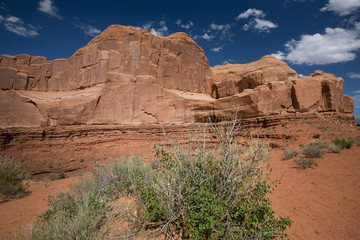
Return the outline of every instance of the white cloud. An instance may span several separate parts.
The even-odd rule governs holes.
[[[360,7],[360,1],[358,0],[329,0],[328,4],[324,7],[319,10],[322,11],[332,11],[340,15],[340,16],[344,16],[349,15],[357,11]]]
[[[356,91],[351,92],[355,94],[360,94],[360,90],[356,90]]]
[[[270,21],[257,18],[255,18],[250,21],[249,22],[249,23],[244,25],[243,28],[244,31],[247,31],[251,29],[254,29],[260,32],[263,32],[270,33],[270,29],[279,27],[278,26],[278,25],[273,23]]]
[[[215,47],[211,49],[211,51],[218,52],[223,49],[223,46],[218,46],[220,47]]]
[[[354,98],[353,99],[354,104],[354,108],[360,108],[360,95],[354,95],[350,97]],[[360,90],[356,91],[353,93],[360,93]]]
[[[88,35],[89,36],[94,37],[100,34],[101,32],[100,30],[92,26],[80,23],[81,24],[74,24],[74,26],[80,28],[82,31],[83,29],[84,34]]]
[[[17,17],[13,16],[10,16],[6,18],[6,21],[10,23],[20,23],[21,21],[22,20]]]
[[[268,20],[264,19],[266,15],[265,14],[262,10],[254,9],[248,9],[248,10],[238,15],[235,19],[237,21],[243,19],[251,18],[247,24],[244,24],[243,29],[244,31],[248,31],[252,29],[259,32],[263,32],[270,33],[271,28],[276,28],[279,26],[278,25]]]
[[[286,57],[285,53],[284,53],[280,51],[275,52],[277,53],[270,54],[280,60],[286,60]]]
[[[348,74],[349,78],[356,79],[360,79],[360,73],[350,73]]]
[[[222,63],[222,65],[224,65],[228,63],[232,63],[236,61],[232,59],[226,59],[228,60],[224,60]]]
[[[202,38],[208,41],[209,41],[215,37],[214,35],[209,35],[208,33],[204,33],[201,37]]]
[[[160,21],[158,25],[160,26],[158,28],[152,26],[154,26],[154,22],[150,21],[144,24],[143,23],[142,29],[150,30],[150,31],[154,36],[163,37],[166,35],[168,35],[168,29],[165,21]]]
[[[219,34],[220,36],[220,40],[227,38],[230,39],[233,35],[230,31],[232,27],[232,25],[231,24],[227,24],[221,25],[223,24],[217,25],[219,24],[212,23],[209,28],[208,33],[213,32],[213,34],[212,34],[214,37]]]
[[[175,23],[176,25],[186,30],[190,29],[193,25],[194,27],[194,23],[190,21],[186,24],[182,24],[182,20],[180,19],[178,19]]]
[[[143,23],[142,29],[146,29],[147,30],[151,28],[154,22],[150,21],[148,22],[144,24]]]
[[[38,29],[40,29],[40,27],[36,27],[32,25],[24,23],[21,19],[15,16],[10,16],[6,18],[0,15],[0,23],[3,23],[6,30],[21,36],[26,37],[34,37],[39,36]]]
[[[40,0],[38,10],[50,16],[58,19],[62,19],[62,17],[59,13],[59,11],[57,7],[55,6],[53,1],[51,0]]]
[[[210,26],[210,29],[215,30],[221,31],[224,32],[228,31],[231,27],[231,25],[230,24],[222,25],[218,25],[214,23],[213,22]]]
[[[6,5],[6,3],[2,2],[0,5],[0,9],[5,10],[3,11],[8,11]]]
[[[265,16],[264,12],[262,10],[254,9],[249,9],[244,12],[238,15],[235,19],[236,21],[242,19],[246,19],[250,17],[255,17],[264,18]]]
[[[319,33],[312,35],[302,35],[300,40],[297,41],[293,39],[287,42],[285,45],[287,53],[284,53],[280,51],[272,55],[282,60],[286,60],[294,64],[321,65],[350,61],[356,58],[356,56],[354,52],[360,49],[360,31],[356,25],[355,29],[349,30],[341,28],[326,28],[324,34]]]

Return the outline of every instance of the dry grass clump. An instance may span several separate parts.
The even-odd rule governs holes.
[[[23,180],[25,173],[21,164],[17,162],[12,158],[8,156],[4,156],[0,158],[0,202],[6,200],[10,198],[16,198],[24,196],[29,185],[23,184]]]
[[[323,156],[324,152],[319,146],[315,145],[307,144],[309,145],[305,145],[302,151],[303,155],[304,155],[308,158],[319,158]]]
[[[284,160],[288,160],[298,155],[299,153],[298,151],[287,148],[285,148],[284,151],[282,158]]]
[[[331,142],[330,144],[329,142],[328,149],[329,151],[333,153],[340,153],[341,151],[340,147],[335,144],[336,143]]]
[[[302,169],[312,168],[314,166],[318,166],[317,162],[315,161],[311,158],[305,158],[301,157],[299,158],[294,160],[294,162],[298,165],[297,168]]]

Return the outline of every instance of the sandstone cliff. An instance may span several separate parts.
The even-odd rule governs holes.
[[[186,33],[176,33],[164,38],[153,36],[149,31],[131,27],[112,25],[69,58],[50,61],[44,57],[40,57],[23,54],[15,56],[2,55],[0,61],[0,127],[17,126],[34,126],[86,124],[129,124],[152,123],[190,123],[203,121],[209,116],[218,120],[232,116],[237,108],[239,116],[245,118],[263,116],[309,112],[332,112],[352,118],[353,102],[349,96],[344,96],[343,79],[318,71],[306,77],[300,78],[297,73],[281,61],[271,56],[266,56],[255,62],[247,64],[231,64],[210,68],[208,61],[202,49]]]

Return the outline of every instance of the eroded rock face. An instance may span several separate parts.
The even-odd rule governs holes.
[[[220,98],[233,95],[237,93],[240,93],[246,89],[253,89],[261,85],[276,81],[285,81],[298,78],[298,74],[284,63],[285,62],[279,60],[272,56],[267,55],[257,61],[246,64],[226,64],[222,66],[217,66],[212,69],[215,76],[215,81],[212,90],[212,96],[216,98]]]
[[[162,38],[154,36],[148,31],[132,27],[112,25],[68,59],[58,59],[50,61],[44,57],[34,56],[23,54],[14,56],[2,55],[0,59],[0,127],[86,124],[125,124],[164,123],[188,123],[205,121],[209,116],[217,120],[228,118],[236,111],[243,118],[302,112],[337,112],[349,115],[353,110],[353,102],[349,96],[344,96],[343,79],[318,71],[306,77],[302,78],[285,63],[271,56],[266,56],[257,61],[246,64],[228,64],[211,68],[202,49],[186,33],[177,33]]]

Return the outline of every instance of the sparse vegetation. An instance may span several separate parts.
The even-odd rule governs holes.
[[[24,196],[26,192],[28,185],[23,184],[24,171],[20,163],[16,163],[14,159],[8,156],[4,156],[0,158],[0,202],[5,200],[9,198],[16,198]]]
[[[298,155],[299,153],[298,151],[287,148],[285,148],[284,151],[282,158],[284,160],[288,160]]]
[[[311,141],[307,144],[314,147],[317,147],[321,149],[325,149],[328,148],[329,143],[325,141],[315,140]]]
[[[110,202],[110,194],[105,191],[108,189],[101,189],[95,179],[89,178],[85,178],[75,185],[69,193],[60,193],[54,198],[49,198],[48,202],[50,209],[43,213],[38,219],[33,226],[30,235],[26,238],[35,240],[48,239],[104,239],[110,229],[112,217],[108,203]]]
[[[294,162],[298,165],[297,168],[302,169],[312,168],[314,166],[318,166],[317,162],[312,159],[313,158],[307,158],[301,157],[299,158],[294,160]]]
[[[320,126],[317,128],[324,132],[327,132],[328,131],[327,127]]]
[[[293,222],[287,217],[276,218],[271,207],[271,203],[266,194],[274,188],[267,176],[268,171],[266,163],[268,148],[261,144],[256,140],[252,142],[244,157],[240,157],[243,151],[238,151],[233,143],[237,129],[235,124],[231,124],[225,127],[215,127],[211,129],[218,136],[219,144],[216,148],[207,148],[205,142],[196,141],[195,145],[188,146],[172,144],[174,152],[169,152],[156,147],[156,155],[159,161],[153,163],[151,167],[143,164],[139,158],[131,158],[124,162],[117,162],[108,167],[98,167],[93,178],[84,178],[66,194],[61,193],[55,198],[49,199],[50,210],[43,213],[33,228],[29,239],[104,239],[108,234],[115,210],[111,209],[110,202],[120,194],[134,196],[138,205],[138,214],[128,214],[128,218],[132,222],[135,229],[151,229],[156,232],[165,234],[168,238],[175,237],[187,239],[265,239],[286,238],[285,230]]]
[[[53,181],[63,179],[65,178],[65,174],[63,173],[50,173],[47,175],[47,179],[51,181]]]
[[[360,146],[360,136],[357,136],[354,141],[354,144],[357,144],[355,145]]]
[[[341,150],[337,145],[332,142],[330,144],[329,142],[328,149],[329,151],[333,153],[340,153],[341,151]]]
[[[302,151],[303,154],[308,158],[321,158],[324,153],[319,146],[308,144],[309,145],[305,145]]]
[[[340,148],[340,150],[346,149],[350,149],[351,148],[353,143],[354,143],[354,140],[350,138],[336,138],[336,139],[332,141],[336,146]]]
[[[322,135],[317,133],[313,135],[312,138],[313,138],[317,139],[321,137],[321,136]]]

